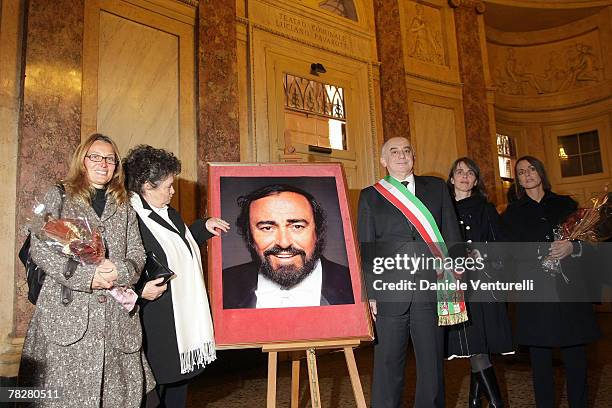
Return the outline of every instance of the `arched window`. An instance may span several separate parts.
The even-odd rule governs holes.
[[[355,5],[353,0],[324,0],[319,3],[319,7],[336,14],[354,21],[358,21],[357,16]]]

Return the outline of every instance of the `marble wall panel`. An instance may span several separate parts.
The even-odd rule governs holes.
[[[457,155],[457,144],[455,112],[452,108],[437,106],[425,103],[415,102],[413,107],[414,117],[414,123],[413,136],[415,139],[415,165],[420,175],[432,175],[446,179],[450,165]]]
[[[198,119],[199,123],[197,152],[198,162],[198,184],[200,188],[200,212],[203,213],[206,207],[206,194],[207,176],[206,161],[240,161],[240,141],[236,31],[236,3],[219,0],[212,0],[199,3],[199,47],[198,51],[199,105]]]
[[[463,99],[468,155],[478,163],[481,169],[481,178],[490,192],[495,192],[495,168],[496,162],[491,145],[492,141],[490,129],[482,51],[481,37],[477,28],[479,24],[477,10],[473,3],[467,2],[454,10],[460,74],[463,85]]]
[[[97,130],[114,138],[123,156],[127,153],[128,149],[139,143],[145,143],[174,152],[180,156],[179,140],[179,39],[176,35],[106,12],[102,11],[100,15],[100,21]]]
[[[374,5],[378,54],[381,63],[380,70],[380,83],[382,106],[382,120],[383,136],[385,140],[401,136],[410,137],[410,132],[408,108],[408,94],[405,73],[399,6],[397,1],[379,0],[374,0]]]
[[[46,189],[56,181],[66,175],[71,154],[80,141],[81,92],[84,0],[30,0],[27,13],[25,73],[22,120],[22,131],[19,149],[19,163],[17,187],[17,224],[16,239],[21,243],[25,236],[25,224],[35,198],[42,198]],[[15,334],[24,336],[33,308],[28,302],[23,266],[19,264],[16,268]]]

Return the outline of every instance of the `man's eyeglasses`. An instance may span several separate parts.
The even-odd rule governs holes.
[[[109,165],[115,165],[118,163],[118,159],[114,156],[103,156],[99,154],[93,153],[90,154],[85,156],[86,157],[93,162],[101,162],[104,160]]]

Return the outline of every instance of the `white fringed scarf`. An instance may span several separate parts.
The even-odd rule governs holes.
[[[177,276],[171,280],[175,328],[181,367],[181,374],[186,374],[198,367],[202,367],[216,359],[216,355],[212,320],[204,282],[199,247],[186,226],[186,237],[191,249],[191,254],[178,233],[174,233],[150,218],[149,214],[153,211],[143,208],[140,195],[132,194],[131,203],[134,209],[158,242],[165,253],[168,266]]]

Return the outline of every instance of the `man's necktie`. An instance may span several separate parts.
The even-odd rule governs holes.
[[[408,187],[409,181],[401,181],[401,184],[408,189]],[[414,226],[409,221],[409,225],[412,232],[414,233]]]

